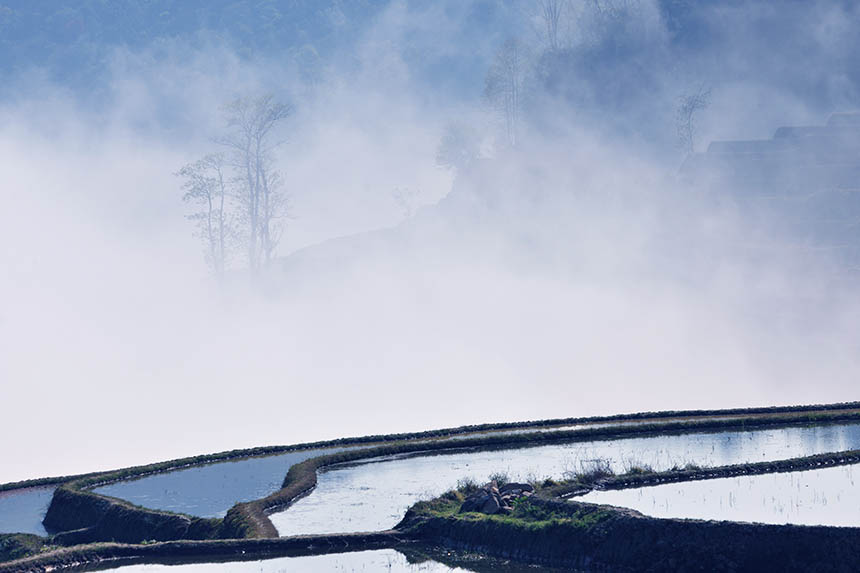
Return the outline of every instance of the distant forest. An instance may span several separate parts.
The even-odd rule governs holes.
[[[441,40],[429,30],[410,31],[405,45],[397,46],[405,60],[428,85],[465,95],[481,91],[475,69],[486,69],[497,47],[510,37],[534,41],[535,2],[508,0],[203,0],[80,0],[71,3],[48,0],[0,0],[0,81],[0,97],[11,94],[10,78],[36,72],[79,93],[97,91],[107,72],[105,64],[114,49],[155,48],[178,41],[190,47],[225,43],[241,58],[298,61],[310,66],[346,54],[384,11],[394,5],[417,14],[434,9],[443,13],[460,28]],[[715,86],[723,81],[759,81],[809,99],[853,97],[860,80],[860,40],[854,31],[860,27],[860,8],[846,0],[806,2],[655,0],[573,0],[563,3],[578,17],[572,29],[543,64],[543,78],[547,86],[581,106],[598,103],[612,113],[666,80],[664,76],[707,76],[692,78]],[[832,69],[842,70],[841,80],[834,85]],[[820,107],[834,107],[833,101],[823,101]]]
[[[349,53],[350,48],[384,9],[392,4],[391,0],[84,0],[62,3],[51,0],[0,0],[0,79],[39,69],[51,80],[76,90],[91,90],[104,76],[105,63],[112,50],[120,47],[130,49],[151,48],[174,41],[198,48],[220,43],[232,48],[239,57],[250,59],[292,59],[308,65],[331,58],[337,53]],[[513,33],[518,9],[510,0],[454,3],[454,19],[463,20],[462,42],[468,43],[473,33],[482,28],[484,36],[476,41],[486,41],[486,35]],[[460,67],[462,77],[470,76],[463,65],[473,63],[452,61],[426,63],[441,73]],[[408,2],[409,10],[427,8],[432,1]],[[422,47],[416,46],[415,57],[420,60],[426,54]]]

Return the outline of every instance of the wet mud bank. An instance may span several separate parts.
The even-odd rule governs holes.
[[[103,543],[60,549],[52,552],[0,564],[0,573],[42,572],[74,569],[86,565],[105,564],[109,563],[117,565],[134,562],[152,562],[176,559],[197,562],[208,561],[240,561],[263,558],[349,552],[398,547],[411,542],[409,537],[394,531],[381,532],[250,540],[178,541],[140,545],[136,544]]]
[[[200,518],[137,507],[122,501],[61,485],[55,492],[43,523],[49,531],[60,532],[51,537],[54,544],[69,545],[101,541],[115,541],[129,543],[139,543],[145,541],[162,541],[182,539],[212,539],[221,537],[221,520]]]
[[[424,541],[498,557],[556,567],[566,567],[594,571],[655,571],[682,570],[733,571],[808,571],[821,572],[854,571],[860,569],[860,528],[781,525],[651,518],[630,510],[589,504],[532,498],[524,502],[535,519],[526,519],[468,514],[440,516],[412,510],[398,527]]]

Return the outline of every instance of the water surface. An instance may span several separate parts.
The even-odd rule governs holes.
[[[860,465],[843,466],[794,472],[723,478],[651,486],[622,490],[593,491],[575,500],[631,508],[644,514],[656,517],[687,518],[785,524],[847,526],[860,527]]]
[[[123,499],[144,507],[183,513],[203,517],[223,517],[235,503],[262,498],[279,489],[290,467],[309,458],[344,451],[347,447],[295,451],[271,456],[240,459],[149,475],[141,478],[126,480],[95,488],[95,492]]]
[[[143,477],[125,480],[96,488],[95,492],[126,500],[143,507],[189,514],[201,517],[223,517],[235,503],[263,498],[279,489],[288,470],[293,465],[315,456],[339,452],[349,448],[365,448],[381,445],[377,443],[345,447],[312,449],[263,457],[240,459],[148,475]],[[594,423],[538,428],[524,428],[450,436],[431,440],[456,440],[491,434],[501,435],[531,432],[541,432],[631,424],[653,423],[653,420],[628,420],[608,423]]]
[[[0,492],[0,533],[30,533],[43,536],[48,535],[43,526],[42,522],[56,486],[46,486],[44,487],[36,487]]]
[[[583,442],[489,451],[467,451],[384,458],[331,468],[320,472],[316,490],[287,509],[269,516],[280,535],[386,530],[397,524],[411,505],[420,500],[434,497],[454,487],[460,479],[466,477],[484,483],[492,473],[503,472],[511,479],[529,481],[546,477],[562,478],[588,466],[595,459],[606,460],[617,473],[636,465],[646,465],[658,471],[689,463],[712,466],[774,460],[860,448],[860,424],[838,424],[834,425],[755,430],[746,432],[710,432]]]

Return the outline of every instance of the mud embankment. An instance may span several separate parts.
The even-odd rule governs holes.
[[[396,531],[373,533],[305,536],[286,538],[268,539],[190,541],[177,541],[139,545],[104,543],[65,548],[0,565],[0,573],[31,573],[62,570],[101,563],[114,563],[118,566],[124,563],[184,560],[190,562],[235,561],[314,554],[336,553],[398,547],[409,540]]]
[[[43,523],[48,530],[60,532],[53,536],[52,542],[65,545],[78,544],[99,541],[113,541],[129,543],[139,543],[145,541],[161,541],[185,539],[212,539],[220,537],[221,519],[206,519],[137,507],[129,503],[61,485],[55,492]]]
[[[827,572],[860,570],[860,528],[752,524],[744,523],[651,518],[630,510],[587,504],[530,498],[525,502],[551,514],[553,518],[537,522],[492,518],[471,518],[460,516],[409,516],[398,526],[426,542],[531,563],[596,571],[748,571]]]

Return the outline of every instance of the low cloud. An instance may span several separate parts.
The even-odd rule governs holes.
[[[35,72],[19,79],[21,89],[0,107],[0,257],[0,372],[3,408],[0,429],[8,437],[0,481],[109,468],[238,447],[489,422],[677,408],[702,408],[851,400],[857,364],[855,276],[838,254],[802,248],[773,221],[752,218],[722,193],[686,186],[675,176],[680,157],[671,147],[673,106],[690,79],[661,74],[653,101],[637,101],[630,118],[657,107],[665,111],[647,124],[600,129],[594,116],[551,91],[531,100],[530,123],[519,151],[487,143],[483,158],[457,173],[435,166],[435,150],[446,124],[456,120],[476,127],[486,142],[495,141],[494,125],[480,97],[432,91],[432,74],[416,62],[435,26],[452,38],[462,37],[461,13],[394,3],[359,40],[352,58],[339,53],[308,71],[293,59],[245,58],[228,42],[169,43],[111,52],[106,96],[97,106]],[[249,285],[238,261],[222,287],[209,279],[173,172],[209,150],[224,121],[220,106],[235,96],[270,91],[295,105],[276,157],[293,204],[276,263],[258,285]],[[703,115],[700,147],[713,137],[767,137],[784,122],[824,122],[826,109],[848,93],[842,86],[822,98],[786,89],[793,72],[768,83],[715,81],[712,107]],[[414,215],[409,218],[393,196],[397,189],[413,190]],[[444,42],[428,55],[444,62],[458,51]],[[836,25],[824,11],[814,37]],[[488,65],[493,51],[480,47],[474,60]],[[654,42],[668,42],[668,29],[661,29]]]

